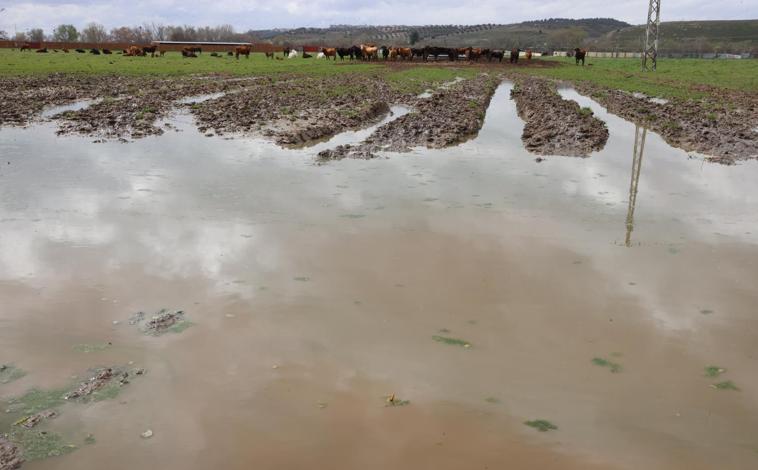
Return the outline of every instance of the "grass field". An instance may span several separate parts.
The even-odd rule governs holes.
[[[520,72],[573,81],[589,81],[606,87],[633,92],[641,92],[651,96],[667,98],[679,97],[686,98],[698,98],[709,93],[702,86],[754,92],[758,92],[758,60],[660,59],[656,72],[642,72],[640,59],[587,58],[587,63],[593,66],[576,66],[573,58],[553,58],[548,60],[560,63],[562,66],[519,70]]]
[[[442,63],[438,66],[409,67],[386,67],[382,64],[330,61],[313,59],[271,60],[260,54],[253,54],[250,58],[212,57],[206,53],[195,59],[187,59],[174,52],[161,58],[110,56],[95,56],[90,54],[58,53],[39,54],[0,49],[0,75],[40,75],[56,73],[141,75],[176,76],[198,74],[262,75],[284,73],[296,73],[321,76],[345,73],[383,73],[393,86],[409,91],[420,91],[425,85],[451,80],[457,76],[470,77],[482,69],[461,64]],[[641,72],[639,59],[625,59],[589,58],[587,62],[593,66],[577,67],[571,58],[551,58],[543,60],[555,63],[556,67],[523,67],[513,68],[505,65],[493,64],[494,68],[572,81],[587,81],[611,88],[666,98],[678,97],[699,98],[713,92],[706,89],[711,87],[752,92],[758,92],[758,60],[661,59],[657,72]]]

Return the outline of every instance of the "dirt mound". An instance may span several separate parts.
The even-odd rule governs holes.
[[[459,143],[477,134],[483,124],[486,110],[500,80],[489,75],[481,75],[475,79],[465,80],[454,85],[437,91],[430,98],[416,101],[415,110],[381,126],[361,144],[340,146],[319,153],[319,159],[323,161],[347,158],[374,158],[378,151],[408,152],[413,147],[441,148]]]
[[[112,368],[107,368],[98,371],[96,374],[87,381],[82,383],[74,390],[65,395],[64,399],[69,400],[83,398],[87,397],[110,384],[117,381],[120,385],[124,385],[128,383],[128,372],[120,372],[116,371]]]
[[[13,444],[4,437],[0,435],[0,470],[15,470],[20,468],[24,461],[18,447]]]
[[[390,111],[387,103],[408,101],[412,96],[394,91],[385,81],[373,76],[347,74],[333,77],[299,77],[280,79],[269,78],[242,92],[229,95],[195,106],[193,112],[203,133],[212,128],[217,134],[234,133],[261,135],[271,138],[281,145],[301,145],[374,122]]]
[[[598,101],[612,113],[645,126],[659,134],[671,145],[689,151],[694,151],[712,156],[711,161],[728,164],[741,160],[758,158],[758,134],[755,130],[758,125],[758,97],[740,93],[715,93],[722,99],[708,98],[697,101],[693,100],[676,99],[661,103],[652,102],[647,96],[608,89],[588,83],[578,83],[576,89]]]
[[[563,99],[557,92],[553,83],[545,79],[533,78],[517,79],[511,94],[516,103],[519,116],[526,122],[522,135],[522,140],[527,150],[537,154],[587,157],[592,152],[602,149],[606,144],[609,134],[604,123],[592,115],[591,110],[580,108],[576,102]]]

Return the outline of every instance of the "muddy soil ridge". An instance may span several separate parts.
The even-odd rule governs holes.
[[[24,461],[20,449],[5,437],[0,434],[0,470],[16,470],[20,468]]]
[[[408,102],[413,99],[412,95],[396,91],[378,76],[344,74],[331,77],[297,77],[268,81],[238,93],[225,96],[194,106],[192,110],[201,132],[212,130],[218,134],[231,133],[250,135],[260,135],[273,139],[278,145],[297,146],[326,138],[347,130],[356,129],[377,121],[389,112],[389,103]]]
[[[694,151],[708,155],[710,161],[726,164],[732,164],[738,161],[758,158],[758,96],[745,93],[728,93],[721,91],[713,91],[713,97],[700,100],[671,99],[666,102],[654,102],[644,95],[609,89],[585,82],[580,82],[575,86],[579,92],[596,100],[614,114],[642,125],[661,135],[666,142],[673,146],[689,151]]]
[[[376,129],[363,143],[356,145],[344,145],[318,153],[319,160],[324,161],[348,158],[375,158],[378,151],[409,152],[413,147],[442,148],[460,143],[476,135],[482,127],[487,108],[501,78],[482,74],[475,78],[466,80],[438,90],[427,99],[420,99],[415,102],[414,111],[389,122]]]
[[[590,110],[581,108],[575,101],[565,100],[558,94],[554,83],[548,80],[539,78],[517,78],[510,97],[515,100],[518,114],[525,122],[522,138],[525,148],[530,152],[541,155],[553,155],[587,157],[591,152],[601,150],[608,140],[609,133],[605,123],[595,117]]]

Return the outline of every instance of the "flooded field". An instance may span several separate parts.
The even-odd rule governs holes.
[[[559,93],[588,107],[609,127],[608,143],[587,158],[545,156],[541,163],[521,145],[522,122],[505,83],[495,91],[479,135],[456,147],[317,164],[317,153],[331,145],[361,141],[371,129],[342,134],[308,148],[286,149],[260,139],[202,135],[184,110],[168,118],[177,131],[124,144],[114,141],[94,144],[88,136],[58,136],[52,122],[0,129],[0,362],[20,372],[0,384],[0,431],[10,431],[27,413],[13,406],[27,390],[72,390],[96,368],[121,367],[130,373],[127,385],[87,401],[51,399],[59,415],[32,428],[59,436],[58,457],[26,461],[24,470],[102,468],[423,469],[544,468],[697,469],[758,467],[758,179],[758,161],[723,167],[669,146],[659,136],[608,113],[595,102],[567,88]],[[132,318],[140,311],[149,319],[162,309],[184,311],[183,323],[162,334],[146,334]],[[398,107],[380,125],[408,112]]]

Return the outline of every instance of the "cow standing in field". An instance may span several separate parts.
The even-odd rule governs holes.
[[[376,60],[378,57],[378,47],[374,45],[366,44],[361,44],[360,49],[362,58],[369,61],[373,59]]]
[[[587,52],[585,49],[575,48],[574,51],[575,61],[576,65],[579,65],[580,59],[583,67],[585,64],[585,57]]]
[[[354,57],[352,53],[351,48],[347,48],[341,47],[342,48],[337,48],[336,51],[337,55],[339,56],[341,61],[344,61],[345,57],[350,57],[348,58],[352,60]]]
[[[153,45],[154,46],[146,46],[142,47],[143,55],[145,56],[150,53],[151,57],[155,57],[155,53],[157,49],[157,46]]]
[[[488,61],[490,61],[490,63],[493,59],[497,59],[501,63],[504,57],[504,51],[500,50],[491,50],[488,56]]]
[[[21,52],[26,51],[30,51],[31,53],[32,47],[29,43],[28,43],[24,43],[19,48]]]
[[[238,46],[236,47],[235,48],[235,57],[238,61],[240,55],[244,55],[245,57],[249,59],[249,56],[251,52],[251,46]]]
[[[525,56],[527,60],[531,60],[532,58],[533,53],[532,53],[531,49],[528,49]]]
[[[320,51],[320,52],[324,54],[324,56],[327,60],[331,57],[332,58],[336,61],[337,55],[337,49],[335,48],[328,48],[322,47]]]
[[[510,55],[510,63],[517,64],[519,59],[519,56],[521,51],[519,48],[515,48],[511,50]]]

